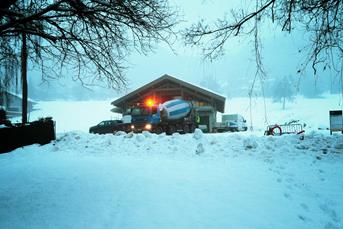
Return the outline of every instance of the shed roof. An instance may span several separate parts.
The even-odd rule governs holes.
[[[11,91],[5,90],[1,91],[0,92],[0,93],[4,93],[10,96],[15,97],[21,100],[22,100],[22,95],[19,94]],[[37,104],[38,102],[32,99],[28,98],[27,100],[28,102],[33,104]]]
[[[134,98],[141,92],[152,87],[153,86],[158,84],[163,81],[167,81],[168,80],[174,82],[192,90],[194,90],[208,97],[213,99],[216,102],[218,111],[220,112],[224,112],[225,101],[225,97],[217,94],[209,90],[192,84],[174,77],[166,74],[141,87],[131,92],[124,96],[113,101],[111,104],[115,106],[120,107],[124,102]]]

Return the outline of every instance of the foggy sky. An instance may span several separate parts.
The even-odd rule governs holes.
[[[200,48],[190,47],[185,47],[180,36],[177,41],[173,43],[173,51],[165,44],[157,44],[153,52],[148,54],[147,56],[133,52],[128,58],[128,69],[125,73],[129,83],[127,91],[130,91],[151,81],[165,74],[171,75],[198,85],[207,77],[215,78],[222,85],[229,85],[224,88],[230,87],[241,88],[242,95],[247,95],[256,70],[253,49],[252,37],[239,37],[229,40],[225,47],[225,55],[218,59],[212,62],[203,59]],[[275,25],[268,24],[261,27],[262,54],[267,76],[266,81],[287,76],[301,77],[296,75],[301,63],[305,57],[305,53],[299,53],[298,50],[304,47],[308,42],[308,37],[300,31],[294,31],[291,35],[285,32],[281,32],[281,28]],[[242,5],[250,1],[230,1],[230,4],[225,0],[207,1],[190,0],[186,1],[178,0],[171,0],[171,4],[177,7],[180,11],[180,18],[183,22],[178,25],[177,29],[182,29],[188,27],[193,23],[198,21],[204,19],[210,22],[223,17],[230,11],[230,7],[234,7]],[[50,91],[59,90],[64,95],[75,92],[75,89],[81,87],[79,82],[70,83],[70,77],[66,77],[57,82],[50,84]],[[93,88],[94,92],[89,93],[94,95],[100,92],[105,96],[114,97],[118,96],[115,91]],[[35,86],[40,84],[40,73],[36,71],[31,71],[29,82]],[[320,72],[319,77],[328,78],[330,74],[329,72]],[[235,96],[224,90],[221,94]],[[310,70],[303,75],[313,75]]]

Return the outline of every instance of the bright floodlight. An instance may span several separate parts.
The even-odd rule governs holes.
[[[154,105],[155,103],[156,102],[152,99],[150,98],[146,100],[146,105],[150,107]]]

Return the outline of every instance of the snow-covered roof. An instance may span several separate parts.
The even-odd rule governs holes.
[[[3,93],[7,93],[7,94],[11,95],[20,99],[22,99],[22,95],[19,94],[14,92],[5,90],[6,91],[2,91]],[[33,103],[37,103],[37,101],[33,100],[29,98],[28,97],[28,102]]]
[[[208,89],[188,82],[172,76],[166,74],[162,76],[147,84],[146,84],[139,88],[132,91],[126,95],[118,99],[117,99],[111,103],[112,105],[120,107],[124,102],[131,99],[135,97],[143,91],[146,90],[163,81],[171,81],[183,86],[181,87],[184,87],[193,90],[199,93],[211,98],[216,102],[218,111],[220,112],[224,112],[225,100],[225,96],[219,94]]]

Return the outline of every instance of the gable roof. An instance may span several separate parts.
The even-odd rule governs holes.
[[[137,89],[133,91],[122,97],[115,100],[111,103],[112,105],[117,106],[124,102],[124,101],[129,100],[135,97],[138,93],[143,91],[151,87],[160,83],[160,82],[168,80],[176,83],[181,85],[186,88],[197,91],[198,92],[213,99],[216,102],[218,111],[223,112],[224,112],[225,101],[225,97],[217,94],[209,90],[192,84],[166,74]]]

